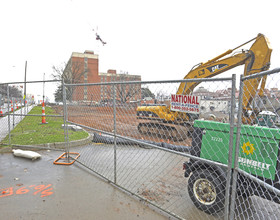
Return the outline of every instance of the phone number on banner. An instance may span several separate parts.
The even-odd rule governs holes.
[[[176,105],[177,106],[171,106],[171,110],[177,111],[188,112],[199,113],[199,108],[188,107]]]

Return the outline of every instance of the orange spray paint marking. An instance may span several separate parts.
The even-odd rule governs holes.
[[[39,190],[35,192],[34,191],[33,195],[39,194],[38,193],[43,191],[49,187],[50,186],[52,185],[50,184],[46,186],[44,185],[39,185],[34,187],[34,189]]]
[[[16,191],[16,194],[25,194],[29,192],[29,189],[24,188],[26,187],[22,187]]]
[[[4,197],[8,196],[13,195],[13,187],[11,187],[4,189],[0,189],[0,193],[1,191],[0,197]]]
[[[41,197],[43,197],[48,196],[53,194],[53,192],[49,192],[54,189],[52,188],[48,188],[50,189],[45,190],[41,193]]]
[[[55,192],[52,192],[53,188],[48,188],[51,187],[51,184],[47,184],[49,185],[31,185],[27,187],[22,187],[18,189],[15,189],[16,190],[14,194],[14,188],[15,187],[3,188],[5,189],[0,189],[0,198],[3,197],[11,196],[11,195],[15,194],[18,195],[27,194],[33,189],[29,189],[29,188],[33,188],[36,190],[33,194],[33,195],[37,195],[37,194],[41,193],[41,196],[39,197],[45,197],[53,194]]]

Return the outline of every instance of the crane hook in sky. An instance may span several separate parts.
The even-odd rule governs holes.
[[[96,31],[96,40],[99,40],[103,45],[103,46],[107,43],[101,39],[101,38],[97,33]],[[94,32],[94,29],[93,30]]]

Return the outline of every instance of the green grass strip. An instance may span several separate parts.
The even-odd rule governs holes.
[[[15,127],[11,132],[11,144],[22,145],[33,145],[49,143],[63,142],[65,141],[64,134],[64,130],[62,126],[64,123],[62,117],[48,117],[48,115],[55,115],[54,110],[50,107],[45,107],[46,120],[47,124],[41,124],[42,120],[42,116],[27,116],[17,125]],[[79,140],[88,137],[88,133],[84,131],[74,131],[68,128],[69,141]],[[42,106],[35,106],[28,114],[42,114]],[[2,143],[7,144],[9,143],[8,134],[2,142]]]

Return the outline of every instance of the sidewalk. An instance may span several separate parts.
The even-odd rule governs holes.
[[[77,219],[89,219],[98,220],[109,219],[113,220],[156,219],[162,220],[168,218],[155,212],[137,200],[124,193],[102,180],[95,176],[89,171],[78,164],[77,162],[70,166],[58,165],[53,165],[53,161],[60,156],[61,152],[56,152],[38,151],[42,156],[40,160],[33,161],[23,158],[15,157],[10,153],[0,154],[0,206],[1,216],[5,216],[5,219],[21,219],[26,220],[35,219],[56,219],[60,220]]]
[[[8,116],[4,116],[6,117],[0,117],[0,141],[6,137],[9,133],[8,120]],[[23,116],[16,116],[10,115],[10,128],[11,130],[25,117]],[[32,106],[28,106],[27,109],[17,110],[13,113],[18,114],[28,114],[34,106],[35,105],[30,105]]]

